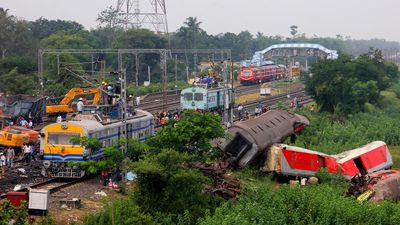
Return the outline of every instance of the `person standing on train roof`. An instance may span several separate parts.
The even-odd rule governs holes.
[[[82,100],[82,98],[79,98],[77,105],[77,108],[78,114],[82,114],[84,109],[84,104]]]
[[[56,123],[62,123],[62,116],[60,115],[58,115],[56,119]]]
[[[133,114],[134,110],[134,106],[133,97],[132,95],[129,95],[127,102],[128,109],[128,113]]]
[[[104,81],[102,81],[102,83],[99,88],[101,92],[101,104],[105,105],[107,102],[107,83]]]

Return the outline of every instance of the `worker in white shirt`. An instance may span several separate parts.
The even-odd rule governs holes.
[[[79,98],[77,105],[77,110],[79,114],[82,114],[84,109],[84,105],[83,100],[82,98]]]

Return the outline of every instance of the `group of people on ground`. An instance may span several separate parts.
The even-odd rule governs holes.
[[[295,96],[291,101],[290,99],[290,95],[288,95],[288,99],[290,100],[290,108],[294,108],[295,109],[300,108],[302,107],[301,102],[303,101],[302,98],[303,97],[297,98],[297,96]]]
[[[12,168],[13,167],[13,163],[15,156],[15,150],[11,147],[9,147],[1,152],[0,153],[0,163],[1,169],[0,180],[5,174],[7,166],[8,168]]]
[[[238,112],[239,120],[241,120],[241,121],[250,119],[250,112],[247,111],[242,104],[239,104],[238,107]],[[270,107],[266,107],[265,105],[260,102],[256,105],[254,112],[254,118],[255,118],[270,110]]]
[[[156,123],[157,125],[161,125],[162,127],[166,126],[175,127],[175,123],[180,119],[182,112],[181,112],[177,109],[176,108],[175,112],[160,112],[162,113],[157,112],[155,116]]]

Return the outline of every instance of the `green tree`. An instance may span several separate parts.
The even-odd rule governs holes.
[[[115,28],[115,23],[118,17],[118,13],[117,9],[116,9],[111,6],[108,7],[108,8],[102,11],[98,15],[97,21],[100,22],[101,25],[105,25],[105,27],[113,29]]]
[[[27,21],[18,19],[13,16],[8,14],[8,10],[0,8],[0,44],[1,56],[3,60],[7,55],[14,55],[31,53],[30,49],[32,46],[32,41],[30,38],[30,34],[29,25]]]
[[[184,26],[183,26],[178,29],[177,36],[179,36],[186,44],[186,48],[197,48],[199,40],[199,38],[204,31],[200,28],[200,26],[202,22],[199,22],[196,17],[188,17],[184,23]]]
[[[183,113],[183,117],[176,123],[175,129],[169,126],[159,131],[155,137],[151,138],[148,142],[149,145],[155,149],[170,148],[180,151],[186,151],[198,154],[202,154],[210,150],[211,148],[210,140],[224,136],[224,130],[221,124],[221,119],[219,115],[212,113],[201,113],[189,110]]]
[[[85,28],[80,24],[74,21],[68,21],[57,19],[59,20],[48,20],[42,17],[30,23],[30,28],[32,32],[33,37],[39,40],[40,40],[49,36],[59,31],[65,31],[69,30],[76,31],[81,31]]]
[[[18,72],[18,68],[16,67],[9,72],[0,76],[2,81],[1,83],[0,81],[0,92],[4,92],[7,94],[34,94],[35,86],[34,78],[32,75],[26,74],[22,74]]]
[[[151,216],[151,215],[141,212],[139,207],[131,199],[123,200],[119,199],[117,200],[111,201],[100,211],[94,214],[90,214],[84,218],[83,224],[88,225],[107,225],[112,224],[129,225],[133,224],[142,225],[151,225],[156,224]]]
[[[163,151],[156,155],[151,156],[133,164],[132,168],[137,174],[137,188],[134,195],[134,200],[145,213],[149,213],[155,215],[162,213],[160,220],[165,222],[165,217],[170,219],[169,223],[176,224],[181,216],[187,212],[188,220],[192,224],[200,217],[204,214],[206,210],[215,208],[218,201],[211,196],[202,192],[204,183],[208,180],[200,172],[190,169],[184,167],[184,163],[191,160],[191,156],[186,153],[180,153],[176,151],[164,149]]]
[[[85,60],[84,56],[75,54],[60,54],[60,72],[58,75],[57,59],[56,55],[50,55],[48,58],[48,65],[45,71],[44,84],[45,90],[49,96],[61,96],[65,94],[68,89],[82,85],[82,81],[78,79],[67,70],[65,69],[67,68],[73,71],[83,71],[84,69],[83,65],[79,63]],[[96,41],[90,39],[91,37],[87,31],[78,31],[78,32],[70,30],[71,31],[61,31],[53,34],[48,37],[41,40],[39,45],[41,48],[56,49],[89,49],[96,45]]]
[[[381,52],[375,49],[371,49],[369,53],[362,55],[356,59],[353,59],[349,56],[341,54],[337,60],[321,60],[312,66],[311,75],[306,80],[306,89],[309,94],[313,96],[319,105],[321,110],[336,113],[340,112],[346,114],[362,111],[364,110],[365,103],[370,103],[375,104],[379,102],[380,98],[380,91],[387,89],[392,84],[398,80],[399,73],[393,64],[384,62]]]
[[[293,37],[293,40],[295,38],[297,33],[298,33],[297,28],[298,30],[298,26],[297,25],[294,25],[290,26],[290,33]]]

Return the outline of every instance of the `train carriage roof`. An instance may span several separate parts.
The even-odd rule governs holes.
[[[354,149],[347,151],[341,153],[333,156],[334,157],[338,160],[338,163],[342,163],[355,158],[359,157],[364,154],[374,150],[380,147],[384,147],[387,148],[386,143],[382,141],[375,141],[371,143],[370,143],[359,148]]]
[[[113,127],[118,126],[122,123],[121,120],[113,120],[101,122],[97,121],[96,118],[100,118],[95,116],[97,114],[89,114],[85,115],[82,115],[81,119],[67,121],[62,123],[70,123],[84,128],[86,132],[92,132],[105,130],[104,129],[105,126],[112,128]],[[146,111],[140,110],[136,110],[136,115],[127,119],[128,124],[131,121],[142,121],[151,120],[154,118],[152,114]],[[54,123],[43,127],[42,132],[48,127],[54,125]]]
[[[244,121],[234,124],[232,127],[228,129],[228,132],[235,136],[238,132],[245,137],[248,141],[257,145],[260,149],[264,149],[270,145],[274,143],[278,143],[282,141],[282,138],[286,137],[292,133],[294,128],[294,123],[302,123],[308,125],[309,123],[308,119],[303,116],[296,114],[283,110],[271,110],[256,118]]]

